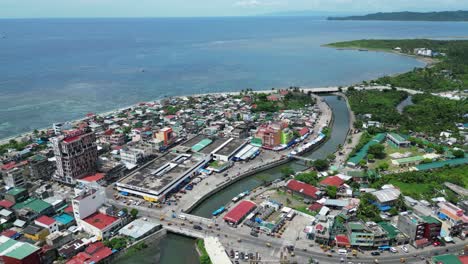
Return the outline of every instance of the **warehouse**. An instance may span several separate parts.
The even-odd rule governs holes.
[[[224,145],[215,151],[213,155],[215,160],[223,161],[226,162],[233,158],[235,154],[241,150],[248,142],[247,141],[231,138],[224,144]]]
[[[211,158],[198,155],[183,154],[167,153],[167,154],[152,161],[123,179],[117,182],[117,189],[122,192],[139,196],[148,201],[164,201],[167,194],[173,191],[177,191],[187,181],[191,178],[197,175],[199,169],[205,166]]]
[[[251,212],[256,208],[256,204],[254,202],[245,200],[243,201],[242,201],[236,206],[227,213],[223,218],[226,222],[228,222],[232,224],[238,224]]]

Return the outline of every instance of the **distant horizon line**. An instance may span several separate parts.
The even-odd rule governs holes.
[[[74,16],[66,17],[0,17],[0,20],[29,20],[52,19],[176,19],[185,18],[189,19],[196,18],[235,18],[258,17],[327,17],[333,14],[347,15],[365,15],[377,13],[387,13],[410,12],[422,13],[443,12],[468,11],[468,10],[459,9],[455,10],[427,11],[410,11],[406,10],[398,11],[367,11],[363,12],[359,11],[325,11],[303,10],[275,11],[266,13],[242,15],[243,14],[235,15],[227,15],[223,16],[213,15],[205,15],[183,16],[114,16],[82,16],[72,17]],[[308,15],[307,12],[311,12]]]

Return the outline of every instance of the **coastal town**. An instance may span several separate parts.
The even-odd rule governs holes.
[[[457,123],[460,132],[444,131],[437,137],[428,137],[421,133],[405,134],[374,119],[371,113],[361,115],[349,111],[350,128],[342,142],[322,159],[310,158],[309,154],[331,139],[335,122],[333,110],[322,95],[338,97],[348,103],[362,87],[341,87],[334,90],[290,88],[265,91],[244,90],[237,93],[211,94],[165,98],[102,114],[89,113],[82,119],[73,122],[55,123],[49,129],[36,130],[4,144],[0,147],[2,180],[0,259],[5,263],[118,263],[119,259],[151,247],[169,232],[199,239],[200,263],[467,263],[465,238],[468,233],[468,192],[465,178],[456,177],[457,169],[468,162],[463,149],[457,147],[466,143],[467,124]],[[195,208],[218,192],[247,177],[257,177],[259,182],[256,188],[242,190],[227,203],[204,215],[191,213]],[[409,173],[425,173],[423,177],[435,177],[430,172],[439,169],[453,169],[450,175],[440,176],[438,192],[417,193],[428,187],[429,183],[408,180]],[[280,167],[280,177],[273,179],[263,172]]]

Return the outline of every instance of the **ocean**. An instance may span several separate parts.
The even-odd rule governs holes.
[[[413,58],[377,52],[342,51],[320,46],[330,42],[367,38],[450,38],[467,36],[466,23],[432,22],[329,21],[304,17],[240,17],[234,18],[94,19],[0,19],[0,139],[56,123],[83,117],[87,112],[102,112],[144,101],[152,100],[168,96],[213,92],[236,91],[247,88],[264,89],[293,86],[319,87],[351,84],[389,74],[399,73],[425,64]]]

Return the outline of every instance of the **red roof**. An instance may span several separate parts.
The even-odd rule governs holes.
[[[112,250],[111,249],[107,247],[103,247],[93,254],[91,260],[95,263],[97,263],[102,260],[106,258],[112,254]]]
[[[100,241],[97,242],[92,244],[90,244],[85,250],[85,252],[89,254],[93,254],[94,253],[98,250],[103,247],[105,247],[105,245]]]
[[[460,261],[461,262],[463,263],[461,264],[468,264],[468,256],[458,256],[458,257]]]
[[[5,200],[1,200],[0,202],[0,206],[4,208],[11,208],[14,204],[15,206],[15,203],[11,201],[7,200],[3,199]]]
[[[63,140],[65,143],[70,143],[80,138],[81,135],[76,135],[78,136],[74,136],[66,138]]]
[[[230,222],[235,223],[237,223],[244,217],[253,210],[256,206],[255,202],[243,200],[237,206],[232,209],[225,215],[223,219]]]
[[[320,224],[318,224],[315,226],[315,230],[323,231],[324,230],[324,226]]]
[[[15,231],[10,229],[6,229],[8,230],[4,230],[3,233],[2,231],[0,235],[5,236],[11,238],[15,237],[18,233]]]
[[[350,245],[350,243],[348,237],[345,235],[337,235],[336,234],[335,239],[337,245],[346,246]]]
[[[292,179],[290,180],[289,180],[286,187],[291,190],[297,192],[301,193],[309,197],[313,198],[317,198],[317,192],[320,190],[314,186],[308,184]]]
[[[3,170],[9,170],[15,167],[16,166],[16,162],[12,161],[8,163],[3,165],[1,168]]]
[[[73,207],[74,206],[70,205],[64,209],[64,212],[69,213],[73,213]]]
[[[340,177],[336,176],[330,176],[324,179],[325,180],[320,181],[320,185],[329,186],[333,186],[340,187],[344,182]]]
[[[318,203],[313,203],[308,209],[311,211],[319,211],[323,206],[322,204]]]
[[[42,216],[40,217],[34,221],[38,221],[36,222],[43,224],[47,226],[49,226],[55,223],[56,221],[54,219],[47,216]]]
[[[309,128],[305,127],[300,130],[299,131],[300,136],[303,136],[309,132]]]
[[[83,220],[89,224],[101,230],[102,230],[109,226],[113,223],[118,220],[116,217],[109,216],[101,213],[94,213],[94,214],[84,219]]]
[[[87,176],[83,178],[80,179],[80,181],[93,182],[97,182],[101,180],[105,177],[105,174],[103,173],[95,173],[97,174]]]

